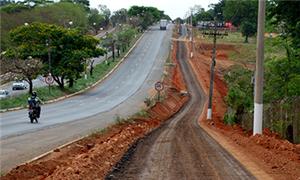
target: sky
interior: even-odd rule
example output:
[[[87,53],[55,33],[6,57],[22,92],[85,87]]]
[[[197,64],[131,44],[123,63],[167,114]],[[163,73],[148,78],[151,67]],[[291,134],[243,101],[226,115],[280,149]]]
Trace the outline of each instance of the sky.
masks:
[[[122,8],[130,9],[129,8],[134,5],[143,6],[152,6],[157,8],[160,10],[162,10],[173,19],[177,18],[178,17],[184,18],[189,9],[195,5],[200,5],[207,10],[208,9],[208,5],[214,3],[216,3],[220,0],[90,0],[90,7],[95,8],[97,8],[99,4],[104,5],[105,5],[113,12]]]

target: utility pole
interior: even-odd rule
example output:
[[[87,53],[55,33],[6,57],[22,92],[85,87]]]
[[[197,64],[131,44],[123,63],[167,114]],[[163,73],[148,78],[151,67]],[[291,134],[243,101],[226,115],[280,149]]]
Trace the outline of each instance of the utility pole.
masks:
[[[224,36],[228,35],[228,34],[224,28],[224,23],[217,23],[217,19],[215,16],[213,24],[209,23],[206,25],[208,29],[208,31],[204,31],[203,34],[213,36],[213,42],[212,59],[210,71],[210,80],[209,97],[207,114],[207,120],[211,120],[212,118],[212,104],[213,92],[214,74],[214,70],[216,63],[216,48],[217,36]],[[225,30],[223,33],[222,30]],[[221,31],[218,31],[219,30]]]
[[[193,21],[192,20],[193,12],[191,8],[191,15],[190,19],[191,23],[191,55],[190,55],[192,59],[193,55],[194,48],[193,39]]]
[[[262,134],[262,130],[263,110],[263,81],[264,71],[263,67],[264,57],[264,36],[265,16],[265,0],[259,0],[258,18],[257,37],[257,43],[256,62],[255,81],[255,85],[254,106],[254,110],[253,135],[258,134]]]
[[[213,40],[213,44],[212,59],[210,71],[210,80],[209,97],[208,106],[207,115],[207,119],[210,120],[212,119],[212,105],[213,89],[214,73],[214,68],[216,64],[216,45],[217,29],[217,22],[215,17],[214,23]]]

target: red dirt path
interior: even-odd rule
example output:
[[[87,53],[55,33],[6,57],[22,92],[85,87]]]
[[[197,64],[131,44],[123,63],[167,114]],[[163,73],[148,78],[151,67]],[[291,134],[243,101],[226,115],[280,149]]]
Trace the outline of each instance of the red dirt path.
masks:
[[[230,51],[235,51],[234,46],[225,44],[217,46],[217,63],[215,71],[213,106],[213,122],[206,122],[206,111],[202,112],[205,114],[199,120],[202,127],[211,129],[221,137],[220,139],[227,141],[233,148],[231,149],[237,149],[242,156],[241,159],[245,158],[254,162],[254,165],[266,172],[266,174],[275,179],[291,179],[300,180],[300,145],[296,145],[284,140],[280,139],[273,133],[265,129],[263,135],[252,136],[250,132],[245,132],[240,126],[230,126],[224,125],[223,120],[227,107],[224,101],[227,91],[226,83],[223,80],[223,73],[227,68],[237,63],[228,59],[228,55]],[[189,61],[197,75],[198,80],[202,86],[206,94],[208,94],[209,86],[209,80],[212,45],[202,44],[196,41],[194,57]],[[246,162],[242,163],[247,166],[251,164]],[[255,167],[249,167],[250,170]]]

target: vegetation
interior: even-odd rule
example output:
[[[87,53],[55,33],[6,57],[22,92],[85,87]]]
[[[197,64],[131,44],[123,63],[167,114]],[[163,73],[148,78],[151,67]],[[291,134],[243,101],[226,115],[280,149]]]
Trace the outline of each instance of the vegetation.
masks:
[[[246,0],[235,1],[229,0],[221,0],[215,4],[211,4],[210,9],[206,10],[199,5],[195,5],[192,9],[193,13],[193,26],[196,26],[198,22],[208,21],[212,21],[216,20],[219,22],[231,22],[232,24],[240,29],[240,31],[245,38],[244,42],[248,44],[248,38],[255,35],[256,31],[257,13],[258,6],[257,8],[258,0],[250,0],[252,1]],[[191,16],[192,15],[188,15],[186,19],[188,22]]]
[[[1,66],[1,72],[4,73],[9,73],[7,72],[14,73],[17,77],[15,78],[19,79],[23,79],[27,81],[29,85],[29,91],[30,95],[32,93],[33,85],[33,80],[38,76],[41,71],[43,66],[41,61],[37,59],[32,59],[34,58],[30,57],[24,60],[19,58],[8,59],[6,58],[1,58],[0,64]]]
[[[297,12],[300,7],[299,4],[292,1],[280,1],[274,0],[267,3],[267,22],[268,28],[282,33],[279,36],[265,39],[265,60],[264,93],[264,126],[278,133],[284,138],[296,143],[300,143],[300,118],[298,105],[300,101],[300,74],[299,41],[300,37],[299,30],[300,19]],[[253,92],[254,72],[239,66],[233,66],[224,76],[229,88],[228,94],[225,99],[229,107],[228,111],[224,119],[227,124],[241,123],[244,128],[251,129],[253,116]],[[250,44],[246,46],[243,52],[250,55],[245,56],[234,53],[230,57],[240,60],[249,57],[255,58],[255,44]],[[252,18],[244,17],[248,21]]]
[[[230,108],[224,119],[228,124],[240,123],[242,120],[242,115],[247,112],[252,112],[253,110],[253,82],[251,82],[251,79],[253,75],[253,72],[244,68],[241,66],[233,66],[228,72],[224,77],[226,81],[226,82],[229,86],[228,93],[225,99],[226,102]]]
[[[51,24],[55,24],[67,28],[78,28],[82,32],[86,32],[88,28],[88,21],[85,9],[81,5],[74,4],[67,2],[58,2],[60,3],[49,4],[42,6],[38,6],[33,8],[19,9],[18,12],[12,11],[14,12],[8,12],[5,10],[6,6],[1,7],[0,11],[1,19],[1,52],[13,45],[10,42],[9,31],[14,29],[25,24],[30,24],[34,22],[39,22]]]
[[[240,27],[242,33],[245,38],[245,43],[248,43],[248,37],[251,36],[255,35],[257,27],[257,21],[258,1],[256,0],[247,1],[249,0],[232,1],[230,0],[225,0],[223,12],[225,21],[231,21],[233,25],[237,26],[235,27]]]
[[[38,94],[42,101],[46,101],[58,98],[59,97],[77,92],[93,84],[103,77],[114,67],[115,67],[118,62],[117,58],[114,62],[112,58],[104,62],[93,67],[93,72],[91,76],[91,74],[87,75],[87,79],[83,78],[85,77],[80,76],[80,78],[75,81],[73,86],[71,87],[65,87],[62,91],[62,89],[56,86],[51,86],[51,93],[49,93],[49,91],[48,87],[36,88],[34,89]],[[28,104],[27,103],[28,94],[24,94],[19,96],[2,99],[0,100],[1,108],[2,109],[4,109],[16,107],[24,107]],[[136,34],[132,36],[137,38],[131,40],[130,45],[132,45],[136,41],[139,36],[136,36],[137,34]],[[120,54],[119,58],[121,58],[126,52],[125,50],[124,52]]]
[[[79,78],[81,73],[85,71],[85,67],[86,59],[93,57],[97,57],[104,54],[103,50],[97,47],[99,41],[93,37],[80,34],[80,32],[74,29],[66,29],[59,26],[37,23],[33,23],[27,26],[21,26],[17,28],[10,33],[14,48],[8,49],[5,55],[8,58],[12,58],[27,59],[29,56],[33,58],[41,59],[44,65],[44,70],[42,71],[36,72],[36,74],[46,74],[45,72],[51,73],[55,81],[62,90],[64,88],[65,80],[67,78],[69,82],[69,87],[72,87],[75,81]]]
[[[164,14],[164,12],[159,10],[158,9],[154,7],[136,6],[132,6],[128,11],[129,16],[132,17],[139,17],[141,20],[139,26],[144,30],[146,30],[148,26],[152,25],[153,23],[158,21],[161,19],[169,19],[170,21],[170,17]]]
[[[106,75],[117,63],[117,61],[108,64],[104,63],[95,66],[94,71],[94,75],[90,76],[86,79],[83,77],[77,80],[73,87],[71,88],[66,88],[62,90],[57,86],[51,86],[50,93],[48,87],[36,88],[34,89],[38,94],[40,98],[43,102],[50,100],[55,99],[62,96],[74,93],[87,87],[91,85]],[[1,109],[4,109],[16,107],[24,107],[28,104],[27,103],[28,94],[23,94],[15,97],[11,97],[4,99],[0,99]]]
[[[300,103],[300,50],[300,19],[299,15],[300,3],[293,1],[283,1],[274,0],[266,2],[266,30],[273,35],[265,38],[265,64],[264,87],[264,126],[278,133],[284,138],[296,143],[300,143],[300,117],[298,104]],[[228,93],[225,100],[229,107],[227,113],[224,118],[224,122],[228,124],[233,124],[238,123],[248,130],[252,129],[253,111],[254,72],[253,68],[245,68],[247,63],[254,64],[256,59],[256,31],[257,11],[258,1],[242,1],[220,0],[217,4],[213,4],[210,9],[206,11],[202,8],[198,6],[194,7],[193,25],[200,21],[212,21],[216,16],[219,21],[223,20],[232,22],[238,28],[239,32],[232,32],[227,36],[217,39],[218,43],[228,43],[234,46],[236,50],[229,53],[229,58],[242,64],[231,67],[226,73],[225,77],[228,87]],[[211,42],[211,39],[204,37],[203,42]],[[244,42],[249,42],[242,45],[243,39],[241,35],[245,37]],[[194,33],[200,37],[200,31]]]
[[[100,12],[96,9],[91,9],[89,14],[88,17],[88,24],[90,28],[94,30],[94,34],[97,34],[99,29],[103,27],[103,22],[105,21],[105,17],[102,15],[98,13]]]

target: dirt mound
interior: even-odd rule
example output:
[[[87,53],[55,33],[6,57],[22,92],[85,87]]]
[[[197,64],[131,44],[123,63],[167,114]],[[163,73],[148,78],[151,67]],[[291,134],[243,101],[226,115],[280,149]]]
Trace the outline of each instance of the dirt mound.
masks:
[[[237,63],[229,60],[227,54],[234,50],[234,45],[219,45],[217,49],[217,53],[219,57],[217,55],[216,75],[214,80],[213,113],[213,122],[207,122],[204,115],[201,120],[201,125],[209,127],[217,133],[221,133],[221,137],[226,137],[226,141],[232,143],[234,147],[238,149],[243,156],[249,156],[252,161],[275,179],[300,179],[300,145],[296,145],[284,140],[278,138],[278,135],[272,133],[267,129],[264,130],[264,135],[260,135],[252,136],[252,132],[244,131],[239,125],[231,126],[224,125],[223,120],[227,107],[224,101],[227,92],[227,88],[222,76],[225,69]],[[212,45],[202,44],[196,44],[197,51],[196,51],[194,56],[190,61],[194,71],[196,72],[198,80],[202,86],[206,94],[208,94],[209,86],[209,79]]]

